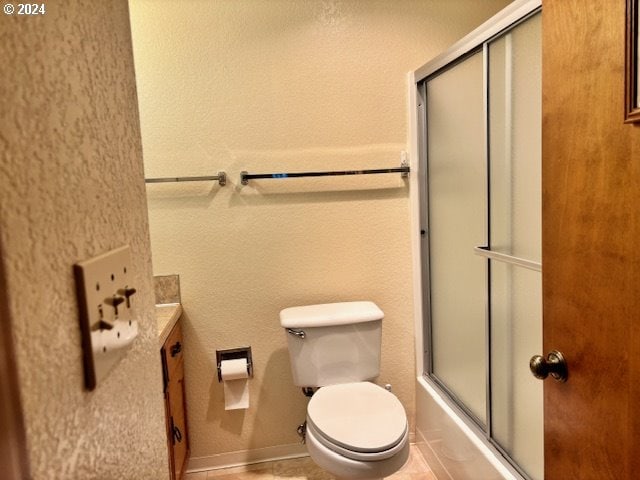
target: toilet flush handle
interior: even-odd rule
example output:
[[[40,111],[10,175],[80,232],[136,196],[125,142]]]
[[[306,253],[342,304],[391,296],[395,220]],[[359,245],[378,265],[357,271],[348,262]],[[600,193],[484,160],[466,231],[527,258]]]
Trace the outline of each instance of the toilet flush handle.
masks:
[[[300,330],[296,330],[289,328],[286,329],[286,330],[288,334],[294,335],[302,339],[304,339],[306,335],[304,331]]]

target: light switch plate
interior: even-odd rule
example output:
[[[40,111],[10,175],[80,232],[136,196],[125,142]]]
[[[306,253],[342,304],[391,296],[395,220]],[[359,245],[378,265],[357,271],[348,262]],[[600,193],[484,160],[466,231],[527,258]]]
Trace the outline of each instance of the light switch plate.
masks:
[[[138,323],[133,313],[135,309],[135,288],[132,284],[133,274],[130,259],[130,249],[127,245],[74,265],[77,289],[84,358],[85,382],[87,388],[92,391],[96,386],[126,354],[138,334]]]

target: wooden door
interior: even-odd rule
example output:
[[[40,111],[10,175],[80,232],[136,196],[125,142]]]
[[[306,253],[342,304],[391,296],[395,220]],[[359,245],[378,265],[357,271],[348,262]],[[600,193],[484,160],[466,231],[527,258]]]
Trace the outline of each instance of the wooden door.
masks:
[[[544,351],[555,349],[564,353],[570,371],[566,384],[545,379],[545,480],[623,480],[640,477],[640,125],[624,124],[624,82],[625,0],[543,0],[543,273]]]

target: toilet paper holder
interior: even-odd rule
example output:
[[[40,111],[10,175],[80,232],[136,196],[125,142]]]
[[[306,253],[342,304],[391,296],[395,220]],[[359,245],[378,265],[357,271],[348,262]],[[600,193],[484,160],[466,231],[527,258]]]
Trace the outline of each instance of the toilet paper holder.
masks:
[[[253,366],[251,348],[250,346],[246,347],[243,347],[219,350],[216,350],[217,374],[219,382],[222,382],[221,365],[222,361],[236,359],[247,359],[247,371],[249,379],[253,377]]]

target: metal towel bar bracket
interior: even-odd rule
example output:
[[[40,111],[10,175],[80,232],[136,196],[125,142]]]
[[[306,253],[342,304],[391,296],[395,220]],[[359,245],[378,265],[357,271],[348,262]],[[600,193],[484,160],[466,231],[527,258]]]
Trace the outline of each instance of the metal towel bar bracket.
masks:
[[[307,177],[337,176],[354,175],[378,174],[395,173],[400,173],[403,178],[407,177],[410,171],[410,167],[407,161],[403,160],[400,167],[383,169],[356,170],[336,171],[306,172],[273,173],[257,174],[253,174],[243,171],[240,174],[241,185],[248,185],[249,180],[254,179],[281,179]]]
[[[221,187],[222,186],[226,185],[226,173],[223,171],[219,171],[217,175],[213,176],[203,176],[181,177],[152,178],[146,178],[144,183],[159,183],[182,182],[209,181],[217,181]]]

